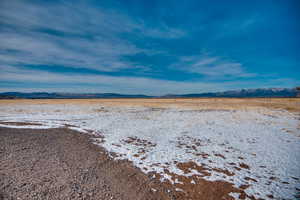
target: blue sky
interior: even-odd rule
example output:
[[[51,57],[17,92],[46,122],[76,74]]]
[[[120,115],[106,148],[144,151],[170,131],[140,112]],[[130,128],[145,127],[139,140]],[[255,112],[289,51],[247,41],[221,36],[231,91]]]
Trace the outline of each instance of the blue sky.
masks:
[[[169,0],[160,1],[150,0],[118,0],[54,1],[38,0],[0,0],[0,92],[11,91],[86,92],[110,92],[134,94],[138,93],[156,95],[175,93],[194,93],[220,91],[244,88],[293,87],[300,85],[300,4],[298,0],[250,1],[231,0],[223,1],[213,1],[189,0],[185,1]]]

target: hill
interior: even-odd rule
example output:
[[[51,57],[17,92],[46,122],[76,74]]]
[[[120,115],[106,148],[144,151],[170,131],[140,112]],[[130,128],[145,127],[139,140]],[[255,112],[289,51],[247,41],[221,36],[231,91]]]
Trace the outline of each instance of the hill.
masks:
[[[187,94],[172,94],[160,96],[150,96],[141,94],[127,95],[129,94],[107,93],[59,93],[37,92],[28,93],[22,92],[8,92],[0,93],[0,99],[14,99],[18,98],[33,99],[80,99],[103,98],[195,98],[199,97],[206,98],[204,97],[211,98],[223,97],[232,98],[261,98],[265,97],[269,98],[276,97],[297,97],[297,88],[260,88],[258,89],[247,89],[235,90],[220,92],[201,93]]]

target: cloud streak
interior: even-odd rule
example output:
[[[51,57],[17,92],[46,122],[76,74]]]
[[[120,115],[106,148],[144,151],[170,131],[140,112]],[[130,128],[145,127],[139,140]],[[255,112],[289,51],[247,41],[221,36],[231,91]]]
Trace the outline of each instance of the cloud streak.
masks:
[[[75,92],[110,92],[128,94],[162,95],[169,94],[195,93],[221,91],[243,88],[257,88],[263,82],[266,87],[275,87],[279,84],[285,83],[284,87],[290,87],[297,84],[300,84],[300,82],[296,80],[286,78],[276,79],[271,79],[260,81],[255,80],[253,81],[229,81],[225,82],[205,81],[207,82],[199,81],[174,81],[140,77],[126,76],[118,76],[120,77],[106,75],[84,74],[84,75],[73,73],[61,74],[63,73],[54,73],[38,70],[32,70],[11,66],[0,66],[1,73],[0,76],[0,91],[11,91],[11,87],[3,87],[3,85],[13,83],[14,87],[14,91],[47,91],[58,92],[62,91]],[[30,87],[23,84],[25,83],[29,83]]]
[[[248,78],[256,76],[254,73],[249,73],[245,71],[241,63],[236,62],[228,61],[219,57],[208,56],[206,55],[203,55],[199,56],[190,56],[180,57],[179,62],[171,66],[174,69],[176,69],[189,72],[199,74],[211,79],[218,79],[239,78]]]
[[[79,3],[63,2],[59,4],[50,3],[45,5],[37,4],[26,1],[12,1],[4,0],[1,4],[0,22],[4,28],[0,33],[0,41],[1,45],[0,50],[5,53],[1,53],[1,60],[10,65],[60,65],[77,68],[86,68],[95,69],[101,71],[116,71],[128,68],[132,68],[138,70],[145,70],[147,66],[137,66],[132,62],[124,60],[123,56],[132,55],[139,53],[152,54],[156,51],[138,47],[134,44],[127,40],[122,38],[121,34],[127,33],[133,35],[141,35],[145,37],[160,38],[175,38],[184,36],[184,31],[164,26],[160,27],[148,28],[143,23],[131,18],[125,14],[113,10],[105,9],[98,7],[92,7],[84,3]],[[18,54],[13,53],[11,50],[18,52]],[[10,52],[5,54],[8,50]]]
[[[298,75],[292,71],[298,72],[298,59],[295,48],[289,44],[296,44],[297,40],[287,36],[297,35],[288,28],[289,32],[281,32],[281,27],[287,25],[293,28],[293,23],[287,23],[293,19],[290,15],[283,17],[276,9],[283,9],[284,5],[273,5],[265,4],[264,9],[273,11],[265,13],[259,12],[254,4],[253,11],[249,10],[248,6],[239,3],[229,6],[225,3],[214,5],[204,1],[191,1],[187,3],[179,3],[175,1],[160,2],[155,5],[146,1],[132,2],[80,0],[72,1],[59,0],[51,1],[1,0],[0,5],[0,88],[13,90],[12,86],[19,88],[29,89],[38,85],[47,89],[52,88],[60,91],[75,88],[83,92],[88,89],[98,92],[145,93],[146,94],[182,93],[216,91],[246,87],[285,86],[295,86]],[[275,40],[268,36],[265,31],[260,31],[263,27],[272,30]],[[282,19],[281,26],[277,26],[277,21]],[[283,42],[282,38],[286,38],[290,41]]]
[[[0,75],[0,80],[3,82],[9,82],[20,83],[20,85],[25,82],[29,82],[40,85],[41,84],[50,85],[54,86],[58,84],[83,84],[90,85],[81,88],[80,90],[76,89],[77,92],[84,92],[88,91],[99,92],[112,92],[133,94],[138,93],[154,95],[160,95],[168,93],[182,93],[183,91],[190,92],[194,92],[214,90],[216,88],[222,89],[224,85],[223,84],[194,82],[186,82],[163,80],[155,79],[151,78],[135,77],[123,76],[119,77],[103,75],[99,75],[87,74],[83,75],[71,73],[66,74],[56,73],[52,73],[39,70],[31,70],[19,68],[11,66],[0,66],[2,72]]]

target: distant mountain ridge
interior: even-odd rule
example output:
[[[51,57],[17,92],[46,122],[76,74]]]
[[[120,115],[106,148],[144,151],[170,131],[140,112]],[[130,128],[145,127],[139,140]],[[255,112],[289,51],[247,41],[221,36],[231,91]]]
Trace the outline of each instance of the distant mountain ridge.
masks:
[[[249,89],[233,90],[221,92],[201,93],[190,94],[176,95],[168,95],[168,97],[174,97],[172,98],[179,97],[177,98],[184,97],[225,97],[248,98],[246,97],[251,98],[257,97],[255,98],[264,97],[297,97],[297,89],[295,88],[260,88],[256,89]]]
[[[5,93],[0,93],[0,99],[7,98],[9,99],[14,98],[36,99],[82,99],[101,98],[148,98],[151,96],[141,95],[131,95],[112,93],[60,93],[34,92],[30,93],[16,92],[3,92]]]
[[[214,98],[212,97],[245,98],[255,98],[271,97],[269,98],[276,97],[295,97],[299,96],[299,89],[297,94],[297,88],[260,88],[256,89],[247,89],[235,90],[220,92],[199,93],[189,94],[172,94],[160,96],[151,96],[139,94],[133,95],[113,93],[62,93],[34,92],[30,93],[16,92],[8,92],[0,93],[0,99],[14,99],[18,98],[27,99],[80,99],[103,98],[202,98],[208,97]]]

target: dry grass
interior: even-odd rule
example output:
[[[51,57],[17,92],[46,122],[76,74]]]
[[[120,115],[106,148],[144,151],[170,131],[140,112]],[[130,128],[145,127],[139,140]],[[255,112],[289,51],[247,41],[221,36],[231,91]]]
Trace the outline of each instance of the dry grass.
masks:
[[[142,106],[158,108],[175,107],[187,108],[200,109],[229,109],[227,110],[237,109],[241,110],[246,109],[269,108],[270,109],[282,109],[294,112],[300,113],[300,98],[191,98],[169,99],[158,99],[152,98],[154,99],[22,99],[4,100],[0,100],[0,105],[21,104],[88,104],[100,104],[104,106]]]

